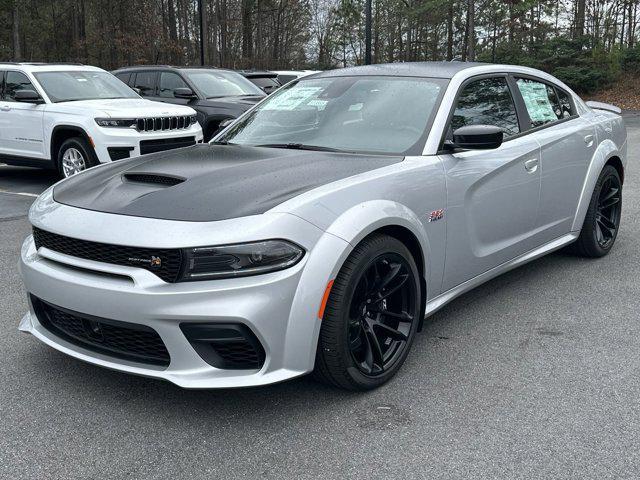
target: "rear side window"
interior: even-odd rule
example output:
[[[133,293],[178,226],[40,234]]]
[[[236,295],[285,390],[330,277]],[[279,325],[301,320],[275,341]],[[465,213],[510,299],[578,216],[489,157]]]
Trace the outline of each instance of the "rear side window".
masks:
[[[7,101],[14,101],[15,96],[15,92],[21,90],[32,90],[37,91],[33,85],[25,74],[18,72],[10,71],[6,73],[4,93],[4,99]]]
[[[569,94],[563,90],[556,88],[557,95],[558,95],[561,113],[562,118],[566,118],[572,116],[576,114],[574,107],[572,105],[571,99]]]
[[[469,125],[491,125],[503,128],[505,136],[511,136],[520,132],[515,105],[505,78],[487,78],[474,81],[464,87],[458,99],[449,134],[458,128]]]
[[[159,91],[159,96],[167,98],[174,98],[174,90],[178,88],[189,88],[185,81],[177,74],[172,72],[160,72]]]
[[[128,84],[131,76],[131,73],[119,73],[115,74],[115,76],[124,83],[127,84]]]
[[[523,99],[530,118],[532,128],[538,127],[564,118],[563,109],[557,92],[555,88],[545,83],[529,79],[521,78],[517,80],[517,85]],[[569,116],[571,115],[569,102]]]
[[[134,87],[139,89],[142,96],[151,96],[155,95],[156,84],[156,80],[157,76],[156,72],[139,72],[136,76],[134,83]]]

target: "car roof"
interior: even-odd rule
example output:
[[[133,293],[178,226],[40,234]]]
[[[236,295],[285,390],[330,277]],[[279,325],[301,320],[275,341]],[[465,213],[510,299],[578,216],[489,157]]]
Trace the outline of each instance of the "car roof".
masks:
[[[112,72],[115,73],[120,73],[137,71],[146,70],[164,70],[168,71],[177,70],[214,70],[222,72],[233,72],[233,70],[220,68],[212,66],[183,66],[161,65],[138,65],[134,66],[122,67]]]
[[[26,72],[75,71],[105,71],[97,67],[75,63],[56,63],[22,62],[0,62],[0,69],[17,69]]]
[[[317,78],[339,76],[370,76],[374,75],[381,76],[400,76],[442,78],[449,79],[461,71],[490,64],[474,62],[456,62],[458,61],[446,62],[411,62],[380,64],[352,67],[326,71],[314,74],[313,77]]]

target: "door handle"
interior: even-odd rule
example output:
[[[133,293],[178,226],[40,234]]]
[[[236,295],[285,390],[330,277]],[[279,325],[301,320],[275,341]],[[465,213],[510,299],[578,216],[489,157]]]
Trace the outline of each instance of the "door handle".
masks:
[[[593,145],[594,137],[593,135],[586,135],[584,138],[585,144],[589,147],[591,147]]]
[[[539,160],[536,158],[532,159],[530,159],[524,162],[524,166],[526,171],[529,173],[534,173],[537,171],[539,164]]]

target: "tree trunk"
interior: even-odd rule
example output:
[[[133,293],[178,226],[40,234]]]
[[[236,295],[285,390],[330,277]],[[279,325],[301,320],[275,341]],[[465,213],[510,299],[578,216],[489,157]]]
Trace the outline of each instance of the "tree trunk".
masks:
[[[253,40],[252,12],[253,0],[242,0],[242,56],[246,59],[252,60],[253,55]]]
[[[574,38],[578,38],[584,36],[585,16],[585,4],[586,0],[577,0],[577,6],[575,19],[575,23]]]
[[[468,5],[467,12],[467,61],[475,61],[475,15],[474,0],[468,0],[467,7]]]
[[[18,1],[14,2],[13,15],[13,60],[17,62],[21,60],[22,55],[21,52],[20,35],[19,12]]]
[[[446,57],[448,61],[453,60],[453,39],[454,35],[453,28],[454,4],[452,0],[449,4],[447,15],[447,44]]]

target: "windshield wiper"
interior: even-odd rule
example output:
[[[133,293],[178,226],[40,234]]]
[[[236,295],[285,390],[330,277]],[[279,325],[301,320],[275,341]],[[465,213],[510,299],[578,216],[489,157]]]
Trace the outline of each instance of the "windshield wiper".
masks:
[[[228,140],[217,140],[219,141],[209,142],[209,144],[218,145],[237,145],[236,143],[232,143],[227,141]]]
[[[329,147],[310,145],[299,143],[273,143],[269,144],[261,144],[255,145],[256,147],[275,148],[281,148],[299,150],[321,151],[332,152],[344,152],[344,150]]]

